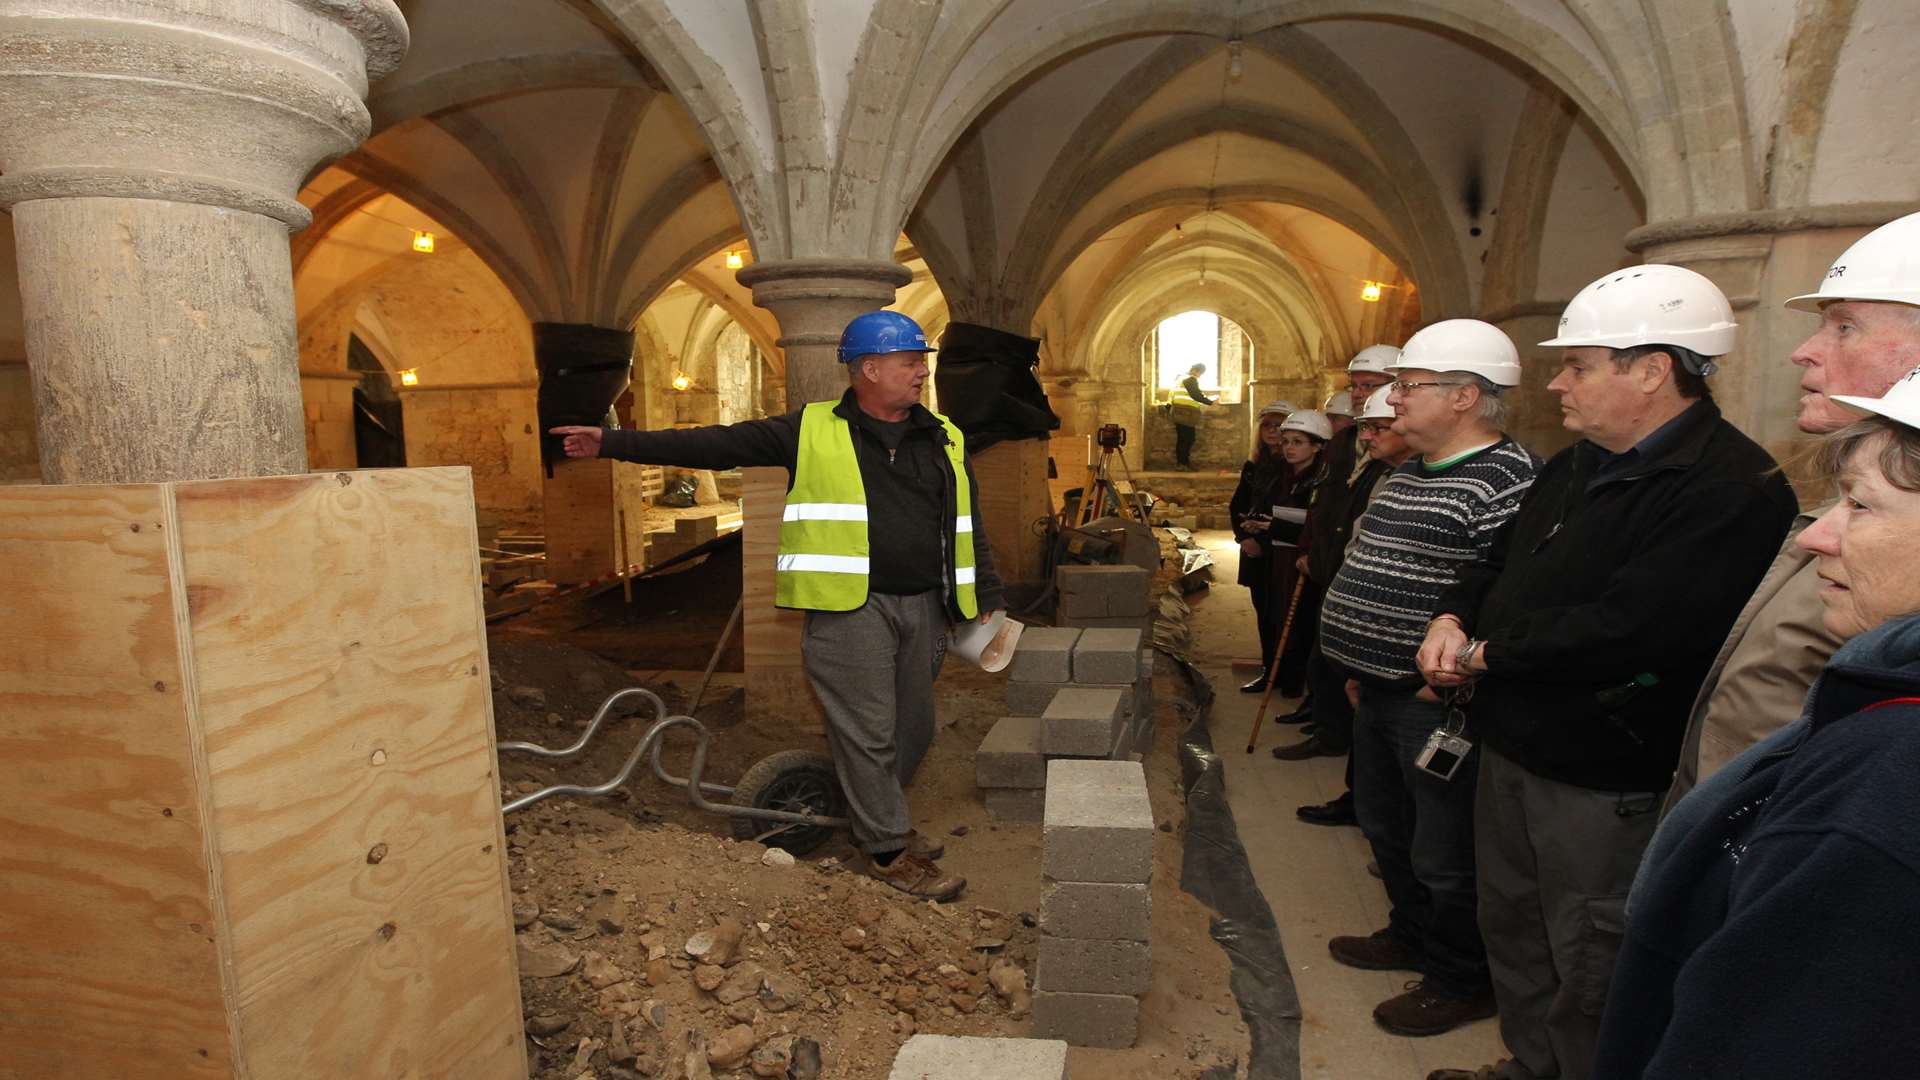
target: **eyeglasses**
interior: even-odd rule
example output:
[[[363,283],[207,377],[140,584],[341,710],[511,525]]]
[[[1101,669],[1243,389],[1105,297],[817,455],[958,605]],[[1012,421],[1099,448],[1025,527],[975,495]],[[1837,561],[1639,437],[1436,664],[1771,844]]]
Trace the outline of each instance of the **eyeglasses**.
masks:
[[[1364,431],[1375,434],[1385,433],[1391,430],[1393,422],[1384,420],[1362,421],[1359,426]]]
[[[1439,381],[1397,381],[1389,384],[1394,393],[1405,395],[1416,389],[1427,387],[1454,387],[1462,384]]]

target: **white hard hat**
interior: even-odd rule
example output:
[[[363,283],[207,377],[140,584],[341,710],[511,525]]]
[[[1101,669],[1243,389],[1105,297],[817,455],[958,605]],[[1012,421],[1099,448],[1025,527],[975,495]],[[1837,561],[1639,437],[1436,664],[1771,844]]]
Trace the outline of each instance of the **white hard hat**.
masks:
[[[1347,367],[1349,373],[1361,372],[1388,373],[1390,366],[1398,361],[1401,350],[1393,346],[1381,344],[1366,346],[1354,356]]]
[[[1883,397],[1875,398],[1847,395],[1832,395],[1831,399],[1850,408],[1884,417],[1909,427],[1920,429],[1920,367],[1916,367],[1892,386]]]
[[[1356,419],[1361,420],[1384,419],[1395,419],[1397,414],[1388,401],[1393,389],[1390,384],[1379,388],[1368,397]]]
[[[1298,410],[1291,413],[1280,427],[1282,431],[1299,431],[1325,441],[1332,438],[1332,426],[1326,414],[1317,410]]]
[[[1463,372],[1475,374],[1501,388],[1519,385],[1521,374],[1518,351],[1508,336],[1492,324],[1472,319],[1452,319],[1435,323],[1415,333],[1409,340],[1396,361],[1384,369],[1391,375],[1409,369],[1439,372]]]
[[[1327,398],[1322,410],[1330,416],[1336,415],[1348,417],[1353,417],[1353,403],[1351,391],[1343,390],[1334,393]]]
[[[1706,277],[1686,268],[1662,264],[1649,264],[1610,272],[1576,293],[1560,318],[1558,335],[1538,344],[1548,347],[1594,346],[1620,350],[1644,345],[1676,346],[1707,357],[1723,356],[1734,348],[1737,331],[1730,304],[1722,291]]]
[[[1284,400],[1278,400],[1269,403],[1261,408],[1256,418],[1264,417],[1270,414],[1278,414],[1284,417],[1296,411],[1297,407],[1294,403]]]
[[[1843,300],[1881,301],[1920,305],[1920,212],[1884,224],[1855,242],[1831,266],[1817,291],[1787,299],[1786,307],[1817,313],[1825,303]]]

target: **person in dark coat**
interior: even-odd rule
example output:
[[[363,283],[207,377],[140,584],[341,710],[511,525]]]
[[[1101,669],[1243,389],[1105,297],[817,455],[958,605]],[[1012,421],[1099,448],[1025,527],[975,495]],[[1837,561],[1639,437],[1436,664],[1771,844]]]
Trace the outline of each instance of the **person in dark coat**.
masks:
[[[1882,399],[1833,398],[1841,403],[1871,402],[1882,415],[1831,435],[1821,449],[1821,471],[1837,479],[1842,498],[1795,538],[1818,561],[1824,624],[1844,641],[1815,684],[1800,719],[1749,749],[1680,800],[1662,823],[1631,892],[1620,956],[1603,1017],[1593,1074],[1599,1080],[1786,1080],[1920,1076],[1912,1031],[1920,990],[1920,768],[1920,546],[1920,368]]]
[[[1562,369],[1547,387],[1559,395],[1567,427],[1585,437],[1544,464],[1515,516],[1494,534],[1490,550],[1443,593],[1416,661],[1431,684],[1445,688],[1473,682],[1466,734],[1482,751],[1473,821],[1478,910],[1504,1038],[1513,1060],[1477,1070],[1437,1070],[1429,1080],[1505,1077],[1585,1080],[1591,1063],[1627,889],[1656,824],[1662,795],[1671,782],[1693,697],[1727,630],[1778,550],[1798,507],[1768,452],[1720,416],[1705,378],[1736,342],[1731,306],[1713,282],[1685,268],[1649,264],[1605,275],[1573,298],[1550,346],[1564,349]]]
[[[1285,655],[1280,658],[1277,688],[1288,697],[1300,694],[1311,636],[1303,631],[1317,619],[1319,592],[1295,565],[1307,512],[1323,474],[1322,451],[1332,430],[1324,414],[1313,410],[1291,410],[1289,403],[1275,402],[1262,409],[1254,445],[1230,504],[1230,516],[1242,549],[1239,583],[1249,588],[1260,630],[1262,674],[1241,689],[1249,693],[1264,692],[1275,669],[1275,656],[1296,583],[1302,586]]]

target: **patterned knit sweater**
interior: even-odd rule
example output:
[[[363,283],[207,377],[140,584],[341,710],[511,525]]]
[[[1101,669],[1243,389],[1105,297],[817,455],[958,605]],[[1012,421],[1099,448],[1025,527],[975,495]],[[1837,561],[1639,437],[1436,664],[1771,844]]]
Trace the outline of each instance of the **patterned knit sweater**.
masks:
[[[1433,472],[1418,457],[1408,460],[1391,475],[1358,524],[1350,552],[1327,591],[1322,608],[1321,645],[1326,656],[1355,677],[1374,684],[1414,687],[1421,681],[1414,660],[1441,594],[1456,581],[1462,568],[1486,556],[1496,530],[1514,514],[1539,465],[1538,457],[1505,436],[1498,443]]]

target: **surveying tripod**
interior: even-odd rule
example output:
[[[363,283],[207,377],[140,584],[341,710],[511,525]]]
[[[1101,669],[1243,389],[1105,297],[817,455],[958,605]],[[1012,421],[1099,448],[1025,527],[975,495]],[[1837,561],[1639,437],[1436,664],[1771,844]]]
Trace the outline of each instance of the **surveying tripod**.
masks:
[[[1147,515],[1142,496],[1135,487],[1122,447],[1126,441],[1126,431],[1119,424],[1101,425],[1095,437],[1100,447],[1099,457],[1088,468],[1088,474],[1071,521],[1062,521],[1067,527],[1077,529],[1106,514],[1109,501],[1116,516],[1132,516],[1143,524],[1147,523]],[[1123,492],[1112,477],[1112,464],[1117,460],[1126,488]]]

